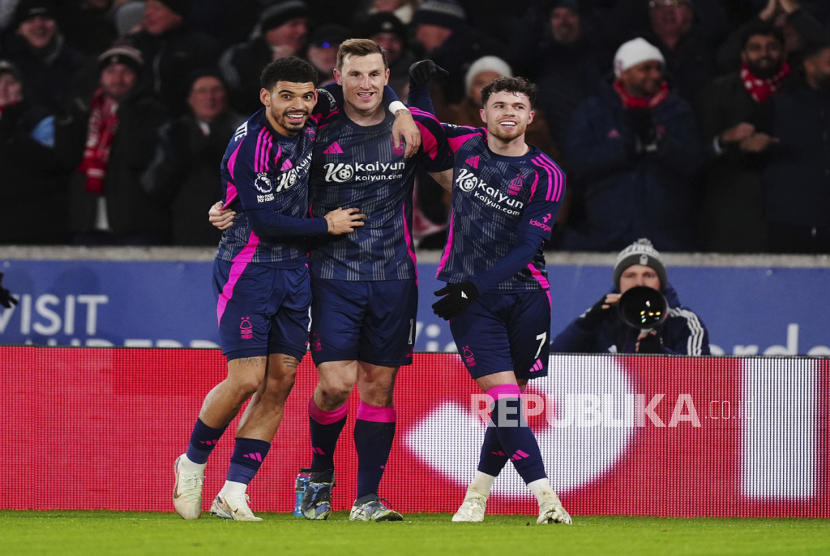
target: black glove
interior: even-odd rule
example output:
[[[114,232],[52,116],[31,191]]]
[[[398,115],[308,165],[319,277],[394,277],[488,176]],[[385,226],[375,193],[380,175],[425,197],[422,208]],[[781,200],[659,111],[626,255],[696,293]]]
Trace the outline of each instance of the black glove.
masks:
[[[606,302],[606,295],[603,295],[601,299],[596,303],[582,316],[577,321],[577,325],[587,332],[593,332],[600,326],[611,313],[610,306],[607,308],[603,308],[603,305],[608,305]]]
[[[15,297],[11,296],[9,290],[2,287],[2,279],[4,275],[3,273],[0,273],[0,304],[7,309],[11,309],[13,305],[17,305],[18,301]]]
[[[445,296],[432,305],[433,310],[436,315],[445,320],[449,320],[455,317],[468,308],[480,295],[475,285],[468,281],[458,283],[452,283],[448,284],[443,288],[433,293],[437,296]]]
[[[659,139],[656,128],[652,119],[650,110],[643,108],[631,109],[629,112],[633,130],[642,150],[638,149],[640,151],[651,152],[657,148],[658,139]]]
[[[437,65],[431,60],[421,60],[412,64],[409,69],[411,87],[418,87],[429,83],[435,76],[448,76],[449,74],[446,70]]]

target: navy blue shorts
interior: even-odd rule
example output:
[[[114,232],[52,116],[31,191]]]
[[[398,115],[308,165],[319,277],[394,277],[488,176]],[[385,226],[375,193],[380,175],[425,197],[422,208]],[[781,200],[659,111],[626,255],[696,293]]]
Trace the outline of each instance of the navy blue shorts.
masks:
[[[312,278],[313,299],[310,349],[315,365],[332,361],[359,361],[380,366],[397,367],[411,364],[414,345],[415,321],[417,312],[418,294],[416,280],[364,281],[326,280]]]
[[[551,308],[548,292],[539,291],[513,294],[490,293],[482,295],[466,310],[450,321],[451,332],[463,362],[474,379],[495,373],[513,370],[518,379],[534,379],[547,376],[548,372]]]
[[[265,356],[274,353],[286,354],[301,360],[305,354],[308,339],[309,309],[311,300],[310,281],[306,265],[296,269],[277,269],[255,264],[242,265],[215,259],[214,266],[214,293],[216,297],[221,347],[228,360],[249,357]]]

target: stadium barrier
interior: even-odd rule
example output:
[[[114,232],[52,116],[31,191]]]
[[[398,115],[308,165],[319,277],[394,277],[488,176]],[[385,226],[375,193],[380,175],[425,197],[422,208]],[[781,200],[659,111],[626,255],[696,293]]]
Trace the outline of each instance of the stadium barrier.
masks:
[[[670,516],[830,517],[830,481],[828,477],[830,362],[819,358],[702,358],[604,355],[551,357],[550,377],[532,382],[526,396],[528,420],[536,433],[551,481],[571,513]],[[173,461],[184,449],[204,396],[225,374],[225,362],[219,350],[18,347],[0,347],[0,400],[7,422],[0,453],[4,468],[3,509],[91,509],[172,511]],[[485,427],[481,414],[486,403],[463,367],[459,354],[416,354],[414,365],[401,370],[396,391],[397,436],[379,493],[401,512],[455,512],[474,472]],[[294,504],[294,478],[311,459],[306,406],[316,380],[310,357],[305,357],[269,457],[249,490],[254,511],[291,512]],[[349,509],[355,493],[356,460],[351,432],[357,407],[357,396],[352,397],[348,423],[336,452],[337,486],[334,491],[335,510]],[[495,484],[487,512],[535,514],[537,507],[510,464]],[[224,481],[233,442],[234,422],[209,461],[204,494],[205,509]]]
[[[0,272],[6,273],[2,284],[20,298],[20,304],[12,310],[0,309],[0,344],[16,345],[216,348],[219,341],[212,281],[213,248],[85,248],[81,247],[29,248],[0,246]],[[709,330],[713,355],[830,356],[830,295],[821,295],[830,281],[830,256],[822,256],[665,254],[669,279],[678,291],[682,303],[696,313]],[[553,305],[551,339],[610,289],[614,253],[546,253]],[[419,306],[415,332],[415,351],[456,352],[447,322],[432,314],[433,292],[444,285],[435,279],[440,252],[418,252]]]

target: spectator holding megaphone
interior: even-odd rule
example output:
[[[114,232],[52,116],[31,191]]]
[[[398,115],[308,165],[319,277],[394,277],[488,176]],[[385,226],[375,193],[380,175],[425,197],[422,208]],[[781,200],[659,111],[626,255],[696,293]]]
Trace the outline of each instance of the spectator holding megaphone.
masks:
[[[637,353],[695,355],[710,355],[708,333],[703,323],[693,311],[680,305],[677,293],[668,282],[666,270],[661,257],[648,239],[642,238],[627,247],[616,258],[613,275],[614,286],[611,292],[602,296],[598,302],[567,326],[551,343],[551,353]]]

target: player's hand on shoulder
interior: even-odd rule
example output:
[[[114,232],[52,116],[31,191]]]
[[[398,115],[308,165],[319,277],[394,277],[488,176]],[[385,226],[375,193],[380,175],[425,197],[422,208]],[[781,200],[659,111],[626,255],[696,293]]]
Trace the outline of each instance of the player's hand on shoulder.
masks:
[[[449,74],[445,69],[437,65],[431,60],[426,59],[418,61],[412,64],[409,69],[410,79],[410,87],[417,87],[428,83],[437,76],[448,76]]]
[[[364,225],[365,214],[360,213],[359,208],[347,208],[349,209],[338,208],[328,213],[324,216],[328,224],[328,233],[334,235],[338,235],[350,233],[356,228]]]
[[[221,230],[225,230],[233,226],[233,222],[236,212],[230,209],[221,210],[223,204],[220,200],[212,206],[209,211],[209,222],[215,227]]]
[[[420,131],[411,114],[408,110],[400,110],[395,113],[396,117],[392,127],[393,139],[393,147],[396,149],[400,148],[402,141],[405,147],[404,158],[410,158],[416,155],[421,145],[422,140]]]

